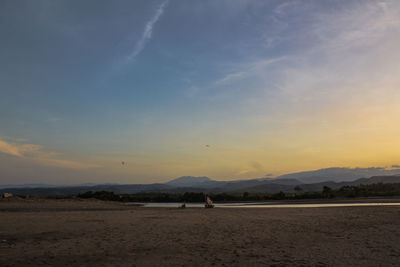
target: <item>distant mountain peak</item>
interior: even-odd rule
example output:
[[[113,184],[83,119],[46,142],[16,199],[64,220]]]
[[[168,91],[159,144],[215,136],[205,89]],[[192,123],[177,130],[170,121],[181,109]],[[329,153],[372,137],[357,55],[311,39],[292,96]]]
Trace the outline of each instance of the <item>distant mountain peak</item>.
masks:
[[[216,182],[215,181],[207,177],[199,177],[187,176],[183,176],[178,178],[177,178],[167,182],[166,184],[171,186],[188,187],[200,186],[212,183]]]
[[[282,175],[276,178],[276,180],[292,178],[290,179],[296,179],[304,183],[315,183],[332,181],[335,182],[345,182],[354,181],[360,178],[369,178],[375,176],[389,176],[393,175],[400,174],[400,169],[396,168],[392,169],[388,169],[380,167],[357,168],[335,167],[330,167],[332,168],[327,168],[309,171],[293,173]]]

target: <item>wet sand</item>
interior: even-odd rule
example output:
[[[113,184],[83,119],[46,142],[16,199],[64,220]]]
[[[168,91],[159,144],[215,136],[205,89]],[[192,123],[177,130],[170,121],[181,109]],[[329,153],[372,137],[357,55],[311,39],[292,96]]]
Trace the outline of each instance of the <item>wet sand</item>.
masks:
[[[400,207],[393,206],[365,207],[293,208],[256,209],[246,208],[227,208],[209,209],[189,208],[185,209],[165,208],[148,208],[129,206],[119,203],[96,201],[61,200],[0,200],[0,266],[34,266],[41,265],[64,266],[188,266],[262,266],[269,265],[284,266],[400,266]]]

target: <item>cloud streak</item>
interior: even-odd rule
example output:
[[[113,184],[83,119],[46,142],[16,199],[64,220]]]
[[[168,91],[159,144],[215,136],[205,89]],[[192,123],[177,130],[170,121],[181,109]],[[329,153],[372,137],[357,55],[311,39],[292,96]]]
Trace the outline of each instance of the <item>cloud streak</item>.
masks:
[[[34,152],[40,150],[40,146],[32,144],[21,144],[9,143],[2,140],[0,140],[0,152],[3,153],[14,156],[19,157],[23,157],[24,155],[25,154]]]
[[[165,0],[159,7],[156,11],[153,16],[147,23],[145,27],[142,35],[140,39],[137,43],[133,50],[126,58],[128,62],[132,61],[142,52],[146,45],[149,40],[151,39],[154,26],[158,21],[162,15],[169,2],[169,0]]]
[[[251,173],[255,173],[259,172],[263,170],[263,165],[260,163],[256,161],[252,161],[248,163],[248,167],[244,169],[240,170],[236,173],[236,177],[237,176],[243,175]]]
[[[93,164],[82,163],[74,161],[56,158],[58,154],[54,152],[45,151],[40,145],[32,144],[22,144],[7,142],[0,139],[0,153],[2,153],[20,158],[22,159],[29,160],[41,165],[58,167],[63,168],[78,170],[82,170],[91,168],[100,167]]]
[[[282,56],[280,57],[263,59],[248,63],[236,64],[236,70],[227,74],[214,82],[214,86],[224,85],[233,83],[243,79],[255,76],[263,76],[269,67],[273,66],[278,63],[279,63],[288,59],[288,56]]]

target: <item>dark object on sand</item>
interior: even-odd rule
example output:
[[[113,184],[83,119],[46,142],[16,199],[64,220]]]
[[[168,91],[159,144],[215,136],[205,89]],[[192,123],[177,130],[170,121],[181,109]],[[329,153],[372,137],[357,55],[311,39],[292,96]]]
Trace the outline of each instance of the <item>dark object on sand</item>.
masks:
[[[186,208],[186,204],[184,203],[180,205],[179,208],[183,209]]]
[[[12,198],[13,196],[13,194],[12,193],[8,193],[7,192],[3,193],[0,197],[1,198]]]
[[[206,202],[205,204],[205,208],[214,208],[214,205],[210,198],[207,196],[206,197],[205,203]]]

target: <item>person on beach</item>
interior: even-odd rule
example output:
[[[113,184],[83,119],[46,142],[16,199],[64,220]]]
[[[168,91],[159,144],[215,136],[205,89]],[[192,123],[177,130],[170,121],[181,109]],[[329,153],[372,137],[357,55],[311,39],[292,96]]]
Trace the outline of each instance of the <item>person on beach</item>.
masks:
[[[205,198],[205,203],[206,201],[205,206],[205,208],[214,208],[214,205],[211,200],[207,195]]]

